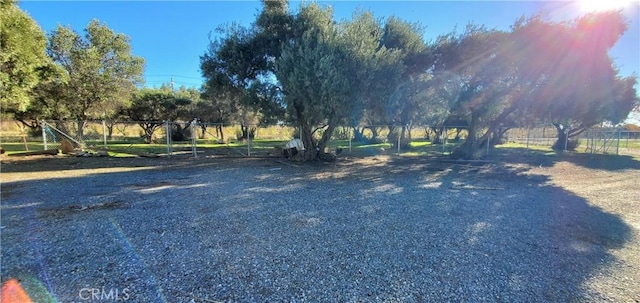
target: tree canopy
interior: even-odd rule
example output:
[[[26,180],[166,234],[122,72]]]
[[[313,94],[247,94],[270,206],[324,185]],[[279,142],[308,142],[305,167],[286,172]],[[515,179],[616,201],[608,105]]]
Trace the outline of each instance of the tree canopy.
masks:
[[[205,95],[216,96],[222,105],[229,99],[245,108],[249,105],[257,112],[274,102],[244,103],[254,87],[267,84],[279,92],[277,104],[298,127],[310,160],[320,155],[336,125],[357,125],[361,123],[388,125],[408,126],[415,123],[436,125],[455,120],[466,127],[469,135],[453,156],[473,159],[496,130],[542,122],[557,125],[559,142],[603,121],[619,122],[638,102],[635,77],[620,78],[608,52],[628,26],[620,12],[591,13],[571,21],[551,22],[537,16],[516,20],[511,30],[497,30],[471,24],[460,33],[448,33],[429,43],[423,40],[425,27],[396,18],[378,19],[366,11],[356,12],[350,20],[335,21],[331,8],[312,3],[302,4],[295,14],[288,10],[288,1],[263,1],[263,8],[250,28],[232,25],[221,31],[224,35],[211,42],[210,48],[201,59],[202,74],[207,80]]]
[[[0,0],[0,88],[2,92],[0,96],[0,107],[5,112],[19,113],[25,111],[31,102],[31,91],[40,82],[39,69],[48,64],[49,60],[45,52],[46,42],[46,36],[36,22],[27,14],[18,8],[15,0]]]
[[[137,85],[141,83],[144,66],[144,59],[133,55],[128,37],[123,34],[116,33],[105,24],[93,19],[84,30],[86,35],[82,36],[69,27],[59,26],[50,34],[47,49],[49,55],[57,65],[63,68],[68,78],[67,82],[59,85],[59,89],[67,91],[65,103],[69,116],[65,118],[85,120],[89,119],[106,118],[118,112],[120,108],[131,100],[132,93],[136,91]]]

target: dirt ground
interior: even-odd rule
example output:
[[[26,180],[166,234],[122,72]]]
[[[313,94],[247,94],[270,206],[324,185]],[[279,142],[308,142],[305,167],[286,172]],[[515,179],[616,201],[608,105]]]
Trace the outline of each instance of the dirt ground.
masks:
[[[616,260],[607,264],[608,268],[597,272],[583,282],[585,287],[609,300],[620,302],[640,302],[640,185],[640,161],[632,157],[569,154],[561,155],[544,155],[513,151],[503,153],[481,161],[455,161],[444,158],[423,158],[386,156],[359,158],[343,157],[332,163],[304,163],[288,162],[284,159],[210,158],[203,157],[196,159],[186,156],[167,158],[117,158],[41,156],[27,157],[3,157],[0,162],[1,182],[0,192],[2,201],[13,196],[15,182],[96,175],[103,173],[125,172],[152,169],[195,169],[206,167],[224,167],[260,166],[272,170],[295,168],[303,177],[320,181],[324,178],[338,179],[353,176],[366,176],[371,179],[386,175],[401,176],[415,170],[429,171],[436,175],[443,171],[454,172],[471,181],[459,186],[474,187],[473,178],[483,179],[481,191],[496,189],[510,185],[505,179],[516,170],[520,176],[543,176],[549,185],[559,187],[585,200],[587,204],[605,214],[617,217],[626,225],[629,231],[622,244],[610,245],[612,235],[600,236],[597,232],[589,233],[586,226],[572,225],[571,220],[561,230],[569,234],[572,242],[567,245],[577,250],[587,250],[593,246],[601,247]],[[3,246],[12,244],[5,241]]]

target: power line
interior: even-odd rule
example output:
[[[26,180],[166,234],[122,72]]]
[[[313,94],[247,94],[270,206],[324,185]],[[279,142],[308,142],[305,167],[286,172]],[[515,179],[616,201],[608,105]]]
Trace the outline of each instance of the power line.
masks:
[[[201,85],[205,83],[201,82],[197,82],[181,81],[177,81],[173,80],[175,81],[145,81],[146,84],[156,84],[181,85]]]
[[[194,79],[201,80],[204,78],[198,77],[185,76],[177,75],[147,75],[144,77],[174,77],[183,78]]]

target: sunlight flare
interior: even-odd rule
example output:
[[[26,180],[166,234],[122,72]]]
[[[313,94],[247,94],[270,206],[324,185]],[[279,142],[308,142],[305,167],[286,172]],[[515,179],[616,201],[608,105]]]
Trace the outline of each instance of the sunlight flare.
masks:
[[[598,12],[616,10],[622,10],[631,6],[634,2],[638,3],[638,0],[578,0],[578,6],[582,13]]]

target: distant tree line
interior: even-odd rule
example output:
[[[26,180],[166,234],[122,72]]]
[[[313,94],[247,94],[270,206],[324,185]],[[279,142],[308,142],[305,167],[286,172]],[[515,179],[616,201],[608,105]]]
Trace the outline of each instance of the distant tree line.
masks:
[[[132,54],[128,36],[114,32],[98,20],[91,21],[82,35],[67,27],[60,26],[47,35],[11,0],[1,0],[2,5],[0,78],[3,92],[0,97],[3,112],[31,127],[38,127],[37,119],[69,120],[80,121],[94,119],[113,121],[124,119],[139,121],[148,142],[162,121],[189,121],[196,117],[207,123],[237,123],[241,125],[242,137],[249,138],[257,125],[281,122],[295,125],[307,150],[306,161],[326,157],[323,151],[337,126],[352,126],[357,137],[364,137],[362,125],[371,125],[372,140],[378,139],[379,127],[386,127],[389,141],[409,142],[412,125],[430,125],[437,141],[445,126],[454,126],[467,132],[463,142],[453,153],[454,157],[472,159],[488,144],[496,144],[507,129],[547,123],[554,126],[557,132],[556,149],[570,148],[575,137],[590,127],[606,121],[616,124],[624,120],[632,109],[640,104],[636,92],[637,76],[621,77],[608,53],[628,27],[620,11],[587,14],[572,21],[550,22],[538,15],[519,19],[507,31],[471,24],[462,30],[443,34],[432,41],[424,41],[425,26],[395,17],[381,19],[366,11],[358,11],[348,20],[336,21],[331,8],[305,2],[293,13],[286,0],[263,1],[263,7],[249,27],[233,23],[221,25],[202,56],[200,67],[206,82],[198,89],[163,85],[160,89],[143,88],[144,59]],[[187,125],[175,124],[178,131]]]

